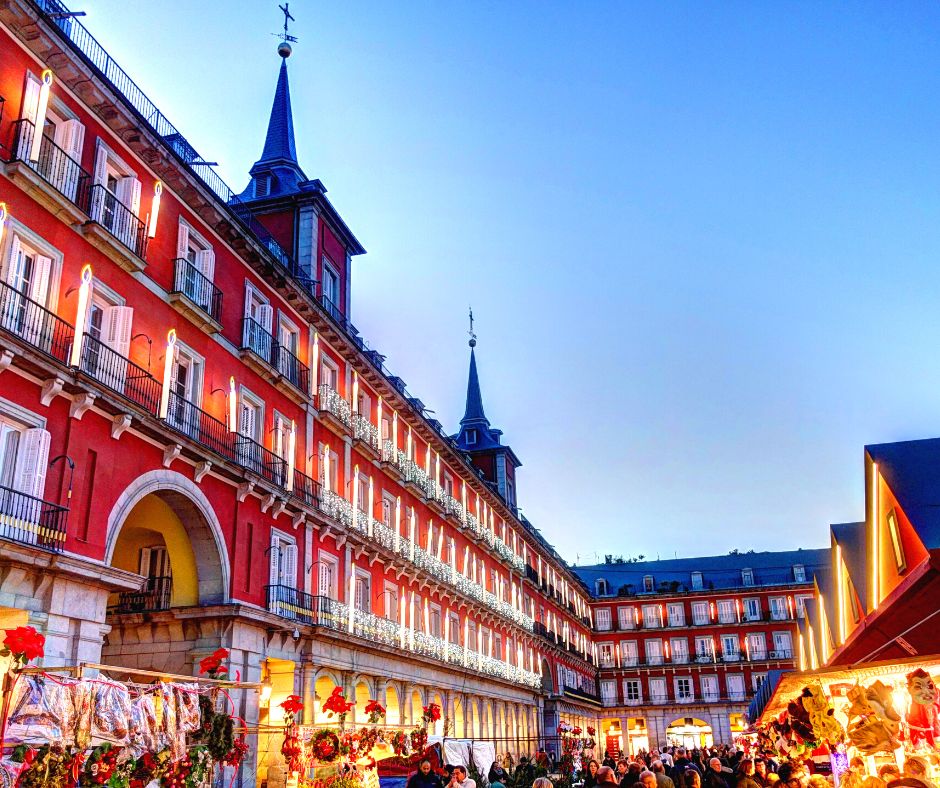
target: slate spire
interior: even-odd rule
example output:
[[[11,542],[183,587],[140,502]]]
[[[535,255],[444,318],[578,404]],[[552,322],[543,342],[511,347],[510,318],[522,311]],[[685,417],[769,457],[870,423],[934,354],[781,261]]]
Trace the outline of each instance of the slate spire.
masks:
[[[484,412],[482,396],[475,357],[474,347],[476,343],[474,338],[471,342],[471,351],[465,413],[460,422],[461,426],[469,424],[475,424],[489,427],[489,422]]]

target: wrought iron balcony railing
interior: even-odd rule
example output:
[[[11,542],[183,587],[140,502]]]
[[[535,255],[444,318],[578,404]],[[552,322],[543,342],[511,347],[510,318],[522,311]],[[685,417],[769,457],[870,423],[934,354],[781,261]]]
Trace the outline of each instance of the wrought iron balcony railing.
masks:
[[[201,309],[214,321],[221,323],[222,291],[213,284],[192,262],[184,258],[175,258],[174,263],[174,281],[172,293],[178,293],[183,295]]]
[[[308,476],[298,469],[295,468],[291,495],[311,508],[315,508],[320,505],[321,495],[321,487],[319,482]]]
[[[35,124],[30,120],[23,118],[13,122],[13,139],[11,147],[11,161],[21,161],[33,170],[47,183],[82,211],[88,214],[89,204],[89,190],[92,179],[89,173],[51,138],[44,134],[40,146],[38,159],[34,161],[30,160],[30,154],[35,133]]]
[[[267,481],[277,486],[284,487],[286,482],[287,464],[284,459],[251,438],[240,434],[235,434],[235,456],[238,463]]]
[[[273,353],[275,341],[271,333],[258,321],[250,317],[244,317],[243,321],[242,342],[241,349],[250,351],[256,356],[268,364],[273,364]]]
[[[147,371],[86,332],[83,338],[81,358],[81,370],[107,388],[136,404],[152,415],[157,414],[161,397],[161,384]]]
[[[74,334],[72,326],[44,307],[16,290],[5,282],[0,281],[0,328],[16,336],[44,354],[63,364],[68,364]]]
[[[110,608],[109,612],[121,614],[152,612],[166,610],[170,608],[172,588],[172,579],[170,576],[148,577],[140,591],[120,592],[118,603]]]
[[[235,446],[236,434],[230,431],[226,424],[171,390],[169,394],[167,416],[166,420],[169,425],[211,451],[231,461],[237,461]]]
[[[103,184],[97,183],[91,186],[88,213],[92,220],[105,228],[118,240],[135,254],[142,259],[146,257],[147,236],[145,223],[127,206]]]
[[[309,395],[309,378],[310,372],[309,367],[305,364],[286,346],[276,341],[273,350],[273,364],[280,374],[298,390]]]
[[[27,545],[35,546],[54,552],[60,552],[65,544],[68,509],[5,486],[0,486],[0,537]]]
[[[268,610],[286,619],[301,624],[326,627],[341,632],[348,632],[383,647],[413,652],[439,661],[463,666],[480,672],[535,688],[541,687],[541,674],[526,670],[451,642],[446,642],[439,636],[408,627],[370,612],[350,608],[344,603],[322,596],[315,596],[286,585],[265,586]]]

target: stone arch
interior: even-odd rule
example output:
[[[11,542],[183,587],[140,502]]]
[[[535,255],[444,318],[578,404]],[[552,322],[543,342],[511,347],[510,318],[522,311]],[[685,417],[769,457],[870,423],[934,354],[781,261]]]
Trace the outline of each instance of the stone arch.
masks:
[[[323,704],[331,694],[334,688],[343,686],[342,677],[329,670],[321,669],[315,674],[314,681],[314,690],[316,698],[316,706],[314,718],[314,723],[335,723],[336,719],[335,716],[331,719],[323,709]]]
[[[423,689],[415,686],[409,686],[407,689],[408,693],[407,702],[411,716],[410,723],[416,725],[420,723],[423,715],[423,706],[426,705]]]
[[[400,691],[393,682],[387,682],[384,689],[385,694],[384,701],[381,701],[386,708],[386,715],[385,722],[389,725],[404,725],[402,697]]]
[[[434,692],[430,702],[438,704],[441,710],[441,719],[434,723],[429,731],[430,734],[439,736],[443,734],[444,716],[449,713],[443,697],[440,692]]]
[[[481,738],[479,703],[476,698],[469,698],[469,729],[466,734],[471,738]]]
[[[493,710],[491,702],[487,700],[483,705],[482,733],[481,738],[493,738],[494,734],[493,725]]]
[[[554,694],[554,684],[552,672],[548,660],[543,658],[541,664],[541,668],[542,688],[543,692],[550,694]]]
[[[458,738],[462,738],[466,736],[466,720],[464,703],[463,699],[459,694],[454,694],[452,702],[452,706],[451,717],[453,721],[452,728],[452,735]]]
[[[361,723],[367,722],[368,716],[365,709],[369,702],[373,698],[372,687],[372,682],[365,677],[359,676],[353,680],[353,698],[349,699],[355,701],[354,714],[354,721]]]
[[[113,564],[114,553],[122,528],[136,506],[150,495],[156,496],[178,516],[189,538],[195,560],[198,584],[198,601],[201,605],[226,603],[229,599],[230,579],[231,573],[227,546],[217,517],[210,503],[198,485],[178,472],[162,469],[144,473],[125,488],[113,506],[108,518],[105,552],[105,563]]]

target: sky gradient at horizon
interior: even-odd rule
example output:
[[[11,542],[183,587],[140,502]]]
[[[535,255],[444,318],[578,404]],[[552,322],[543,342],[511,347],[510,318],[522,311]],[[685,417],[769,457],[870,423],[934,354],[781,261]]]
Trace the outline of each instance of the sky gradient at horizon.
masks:
[[[940,140],[940,7],[928,4],[518,3],[290,3],[299,42],[288,62],[299,160],[308,177],[323,179],[333,203],[370,253],[353,261],[353,323],[450,431],[463,413],[468,361],[466,308],[472,303],[479,340],[477,355],[486,413],[522,460],[518,487],[521,509],[567,560],[594,563],[607,553],[666,557],[828,545],[828,524],[863,518],[863,444],[940,435],[940,365],[937,350]],[[273,36],[283,23],[276,2],[132,3],[87,0],[85,25],[237,192],[260,153],[280,62]]]

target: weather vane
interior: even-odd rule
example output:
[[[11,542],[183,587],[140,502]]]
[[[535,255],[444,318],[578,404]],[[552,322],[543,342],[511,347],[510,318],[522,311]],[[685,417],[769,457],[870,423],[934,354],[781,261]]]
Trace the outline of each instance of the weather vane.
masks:
[[[476,346],[476,335],[473,329],[474,319],[472,309],[472,305],[469,309],[469,329],[468,333],[470,337],[469,346],[472,348]]]
[[[289,34],[289,21],[296,21],[289,11],[289,2],[285,1],[284,5],[279,5],[278,7],[284,15],[284,22],[283,33],[273,33],[271,34],[278,37],[282,40],[278,48],[279,54],[285,58],[289,56],[292,50],[290,44],[291,42],[297,43],[299,39],[295,36]]]

